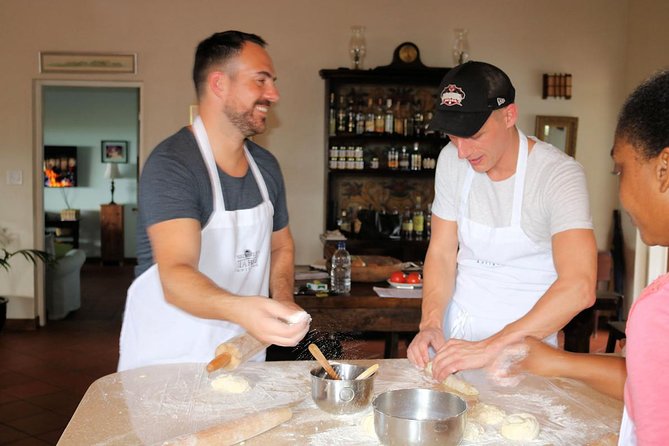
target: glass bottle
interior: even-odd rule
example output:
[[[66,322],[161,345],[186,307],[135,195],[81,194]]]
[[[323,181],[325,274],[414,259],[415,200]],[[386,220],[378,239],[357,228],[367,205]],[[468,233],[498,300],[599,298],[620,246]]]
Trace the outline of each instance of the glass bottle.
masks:
[[[422,157],[419,148],[419,143],[415,141],[413,148],[413,150],[411,154],[410,167],[411,170],[421,170],[422,168]]]
[[[354,97],[352,93],[348,98],[347,115],[347,133],[351,134],[355,133],[356,121],[356,116],[354,102]]]
[[[335,107],[335,93],[330,93],[329,110],[329,136],[335,136],[337,128],[337,113]]]
[[[469,50],[469,46],[467,34],[468,33],[467,29],[459,28],[454,30],[453,58],[454,65],[459,65],[469,60],[470,55]]]
[[[404,135],[404,123],[405,119],[403,114],[403,110],[401,105],[401,101],[397,100],[395,105],[394,118],[394,134]]]
[[[377,105],[374,114],[375,118],[374,131],[376,133],[383,133],[385,128],[385,119],[383,107],[383,99],[378,97]]]
[[[421,101],[417,100],[414,104],[414,110],[413,123],[414,135],[418,137],[424,136],[423,132],[424,130],[424,118]]]
[[[413,236],[413,221],[412,214],[408,206],[405,206],[404,213],[402,217],[401,229],[401,238],[405,240],[412,240]]]
[[[384,132],[387,134],[392,134],[394,129],[394,116],[392,106],[392,98],[387,98],[386,102],[386,106],[384,116]]]
[[[351,37],[349,43],[349,51],[351,58],[351,69],[361,69],[366,52],[365,30],[365,26],[351,26]]]
[[[365,120],[365,133],[375,133],[375,116],[374,111],[373,98],[369,97],[367,102],[367,106]]]
[[[344,101],[345,99],[342,95],[339,98],[339,105],[337,111],[337,133],[345,133],[347,129],[347,121],[346,123],[347,115]]]
[[[346,249],[345,241],[339,241],[337,244],[337,248],[333,255],[331,260],[330,281],[330,291],[334,294],[345,295],[350,293],[351,287],[351,259],[350,255]]]
[[[429,240],[431,237],[431,220],[432,214],[431,210],[432,206],[432,203],[428,203],[427,208],[427,210],[425,218],[425,238]]]
[[[421,197],[417,195],[415,206],[412,217],[414,240],[423,240],[425,217],[421,205]]]
[[[410,157],[406,146],[403,146],[400,153],[399,158],[399,166],[400,170],[409,170],[410,168]]]
[[[366,120],[364,107],[364,103],[361,99],[357,105],[357,110],[355,118],[356,123],[355,128],[355,133],[359,135],[365,133]]]

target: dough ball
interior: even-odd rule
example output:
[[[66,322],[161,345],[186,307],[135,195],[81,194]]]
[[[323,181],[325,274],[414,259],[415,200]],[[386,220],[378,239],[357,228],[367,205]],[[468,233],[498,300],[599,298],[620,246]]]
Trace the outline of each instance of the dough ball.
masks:
[[[221,375],[214,379],[211,383],[212,388],[218,392],[232,394],[238,394],[248,392],[251,388],[248,381],[243,376],[235,375],[229,375]]]
[[[502,436],[510,440],[523,441],[530,441],[536,439],[540,431],[539,423],[534,415],[526,413],[517,413],[509,415],[505,418],[500,428],[500,432]]]
[[[462,379],[452,374],[451,374],[441,383],[444,388],[448,391],[452,391],[459,394],[467,396],[475,396],[479,395],[479,391],[474,386]],[[428,362],[424,370],[425,375],[432,378],[432,362]]]
[[[299,311],[289,316],[286,320],[290,325],[298,323],[304,320],[310,319],[310,315],[305,311]]]
[[[478,423],[474,421],[467,420],[464,431],[463,436],[463,440],[474,442],[480,441],[484,435],[485,431],[483,427]]]
[[[468,416],[473,419],[484,425],[490,425],[494,426],[504,422],[507,413],[499,407],[479,402],[470,409]]]
[[[372,412],[364,416],[361,421],[360,425],[363,431],[367,435],[372,436],[376,436],[375,428],[374,423],[374,413]]]

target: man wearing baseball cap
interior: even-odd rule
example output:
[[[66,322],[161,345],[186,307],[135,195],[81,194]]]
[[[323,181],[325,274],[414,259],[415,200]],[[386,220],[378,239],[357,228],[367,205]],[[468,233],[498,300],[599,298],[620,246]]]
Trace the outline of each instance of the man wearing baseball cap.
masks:
[[[579,163],[554,146],[524,135],[516,126],[518,115],[514,88],[509,78],[502,70],[488,63],[471,61],[451,69],[441,82],[436,112],[429,129],[446,133],[452,141],[441,151],[436,170],[431,239],[425,261],[421,329],[409,347],[407,356],[416,366],[424,367],[430,359],[430,350],[434,351],[432,369],[434,377],[440,380],[454,371],[491,366],[507,346],[529,335],[557,345],[556,333],[582,310],[593,304],[596,278],[596,247],[591,220],[585,175]]]

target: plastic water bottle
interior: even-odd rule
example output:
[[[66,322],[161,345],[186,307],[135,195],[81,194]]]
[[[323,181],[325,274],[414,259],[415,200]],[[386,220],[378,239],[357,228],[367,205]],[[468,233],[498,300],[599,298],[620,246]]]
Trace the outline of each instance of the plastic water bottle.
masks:
[[[350,293],[351,287],[351,258],[346,248],[344,241],[339,241],[337,245],[337,249],[333,255],[331,260],[330,283],[330,289],[333,294],[346,294]]]

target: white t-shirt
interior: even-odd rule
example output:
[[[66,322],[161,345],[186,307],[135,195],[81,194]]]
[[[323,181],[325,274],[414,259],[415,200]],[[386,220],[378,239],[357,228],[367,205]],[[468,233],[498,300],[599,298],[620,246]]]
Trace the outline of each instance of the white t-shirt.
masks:
[[[570,229],[593,229],[592,225],[585,174],[581,165],[571,157],[553,146],[529,136],[536,142],[528,157],[522,208],[521,227],[531,240],[543,247],[550,247],[552,235]],[[501,181],[493,181],[484,173],[475,173],[470,192],[466,216],[475,222],[494,227],[504,227],[510,225],[515,175]],[[458,159],[457,148],[450,142],[440,153],[437,164],[435,178],[435,199],[431,211],[440,218],[452,221],[457,221],[457,208],[459,204],[466,172],[469,168],[469,161]]]

